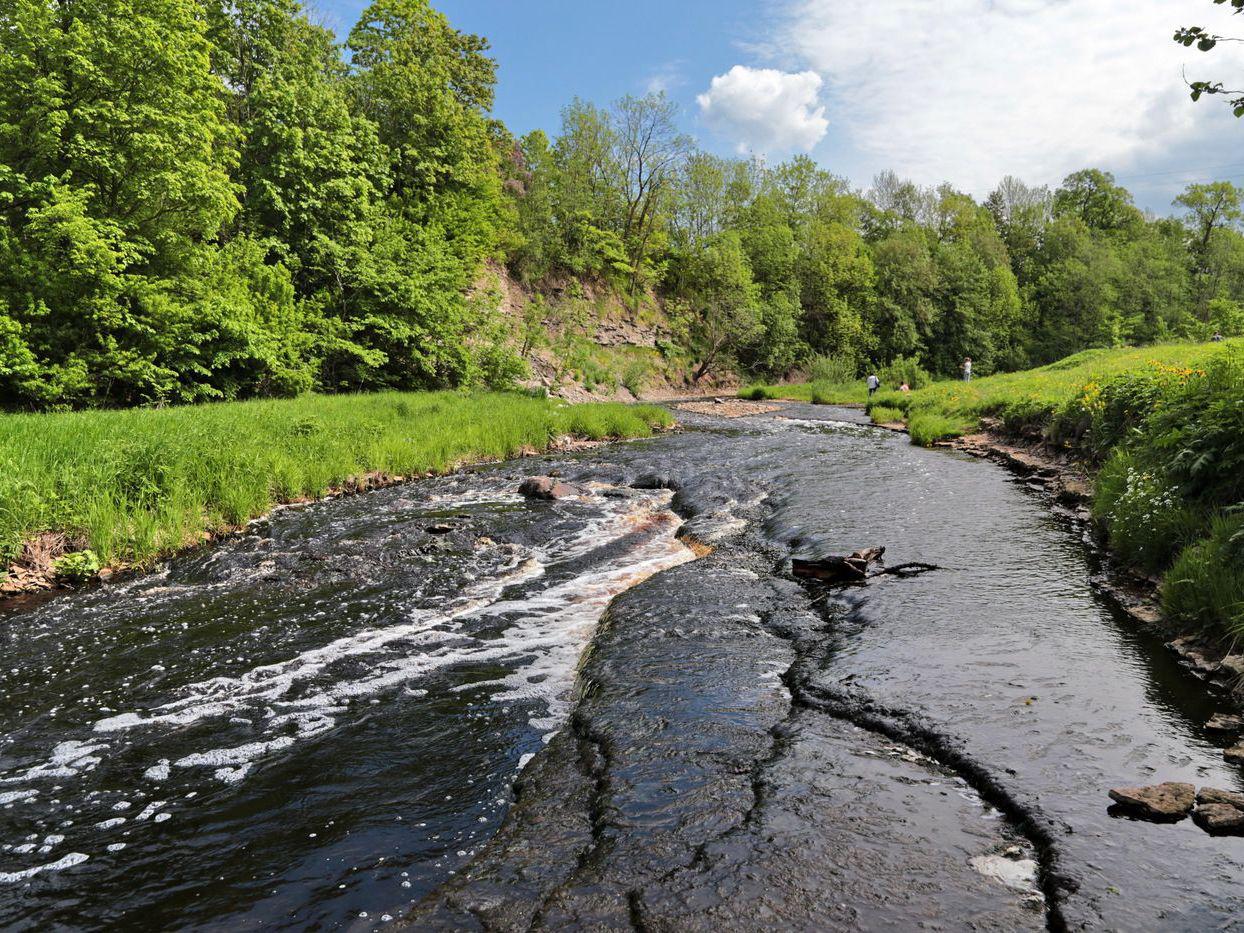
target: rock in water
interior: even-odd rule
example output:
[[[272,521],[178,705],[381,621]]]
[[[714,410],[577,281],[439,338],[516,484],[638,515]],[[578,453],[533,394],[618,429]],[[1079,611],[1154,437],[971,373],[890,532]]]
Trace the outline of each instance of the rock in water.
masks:
[[[1230,762],[1244,764],[1244,744],[1240,744],[1227,749],[1223,753],[1224,759]]]
[[[518,490],[520,494],[529,499],[546,500],[553,500],[575,495],[578,490],[549,476],[540,476],[526,478],[520,485]]]
[[[1200,790],[1197,795],[1197,806],[1214,805],[1222,805],[1231,806],[1244,811],[1244,793],[1214,788],[1206,787]]]
[[[1227,714],[1217,714],[1205,723],[1205,728],[1208,732],[1224,734],[1237,734],[1244,731],[1244,718],[1237,715]]]
[[[1186,818],[1192,810],[1196,800],[1196,793],[1193,784],[1174,782],[1168,782],[1152,786],[1115,788],[1109,791],[1109,795],[1127,814],[1157,822],[1174,822]]]
[[[1212,835],[1244,835],[1244,811],[1234,806],[1222,803],[1210,803],[1198,807],[1193,814],[1193,821],[1204,830]]]

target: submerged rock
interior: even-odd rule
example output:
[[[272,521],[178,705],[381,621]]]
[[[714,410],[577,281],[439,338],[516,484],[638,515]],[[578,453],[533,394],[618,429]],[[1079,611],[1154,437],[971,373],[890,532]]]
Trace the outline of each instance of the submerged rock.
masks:
[[[1190,814],[1196,801],[1196,793],[1193,784],[1177,782],[1169,782],[1151,786],[1115,788],[1109,791],[1109,797],[1117,803],[1121,809],[1133,816],[1158,822],[1182,820]]]
[[[526,478],[520,485],[518,490],[520,494],[529,499],[545,500],[549,501],[570,496],[576,495],[578,490],[549,476],[540,476]]]

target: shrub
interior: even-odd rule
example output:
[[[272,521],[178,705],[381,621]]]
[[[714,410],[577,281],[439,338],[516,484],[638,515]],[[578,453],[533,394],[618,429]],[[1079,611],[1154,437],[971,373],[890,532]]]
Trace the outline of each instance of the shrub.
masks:
[[[1181,548],[1195,540],[1205,526],[1203,510],[1185,501],[1174,484],[1153,469],[1144,467],[1137,456],[1121,450],[1109,460],[1099,473],[1093,511],[1095,516],[1107,532],[1110,544],[1116,555],[1129,564],[1153,572],[1165,569]]]
[[[897,388],[906,382],[913,391],[922,388],[932,383],[932,375],[920,366],[919,356],[909,357],[899,356],[887,366],[882,368],[878,375],[883,385]]]
[[[101,570],[101,564],[96,554],[90,549],[67,554],[53,561],[53,571],[57,579],[65,582],[76,583],[84,582],[94,577]]]
[[[858,368],[854,358],[844,355],[820,356],[813,359],[808,366],[808,376],[809,382],[833,385],[843,385],[855,381],[858,375]]]
[[[739,398],[747,400],[759,401],[766,400],[769,396],[768,391],[765,386],[757,385],[740,390],[738,394]]]

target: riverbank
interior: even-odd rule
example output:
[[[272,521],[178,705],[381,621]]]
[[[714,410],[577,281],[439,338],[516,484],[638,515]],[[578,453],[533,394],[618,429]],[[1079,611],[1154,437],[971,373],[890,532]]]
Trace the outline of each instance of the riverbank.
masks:
[[[9,595],[88,580],[101,573],[142,565],[244,525],[278,505],[392,485],[465,465],[548,451],[570,438],[590,441],[648,436],[673,424],[671,415],[659,407],[601,403],[576,405],[515,393],[404,393],[392,392],[137,410],[0,416],[0,447],[5,461],[0,476],[0,557],[8,567],[0,591]]]

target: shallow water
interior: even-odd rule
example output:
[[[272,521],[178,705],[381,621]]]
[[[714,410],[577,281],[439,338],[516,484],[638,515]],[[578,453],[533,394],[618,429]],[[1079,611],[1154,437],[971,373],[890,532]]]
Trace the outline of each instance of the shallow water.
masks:
[[[580,924],[639,910],[657,924],[725,927],[949,924],[1015,929],[1047,922],[1028,871],[1041,845],[954,768],[841,713],[790,701],[792,683],[814,698],[842,692],[919,721],[982,768],[1054,837],[1058,867],[1079,889],[1061,892],[1057,912],[1069,922],[1128,929],[1230,927],[1243,912],[1244,841],[1208,838],[1189,822],[1165,827],[1110,818],[1105,791],[1115,784],[1179,779],[1223,787],[1244,786],[1201,726],[1218,705],[1156,642],[1115,613],[1090,585],[1097,557],[1041,497],[993,464],[915,447],[844,412],[794,405],[773,416],[727,422],[688,417],[689,432],[566,458],[525,461],[275,514],[236,541],[180,559],[153,575],[54,600],[0,619],[0,923],[17,926],[372,928],[444,884],[472,891],[464,875],[510,809],[514,779],[571,716],[579,655],[590,642],[580,728],[607,751],[601,772],[577,790],[567,732],[528,771],[533,794],[551,795],[542,812],[592,810],[555,838],[520,808],[510,832],[530,846],[486,851],[483,865],[543,858],[553,867],[539,891],[545,923]],[[838,552],[887,544],[891,563],[923,559],[946,570],[830,595],[785,583],[780,558],[793,550]],[[720,544],[717,554],[691,565],[667,492],[626,488],[651,472],[674,479],[688,532]],[[588,492],[556,503],[527,503],[513,493],[520,477],[555,468]]]

